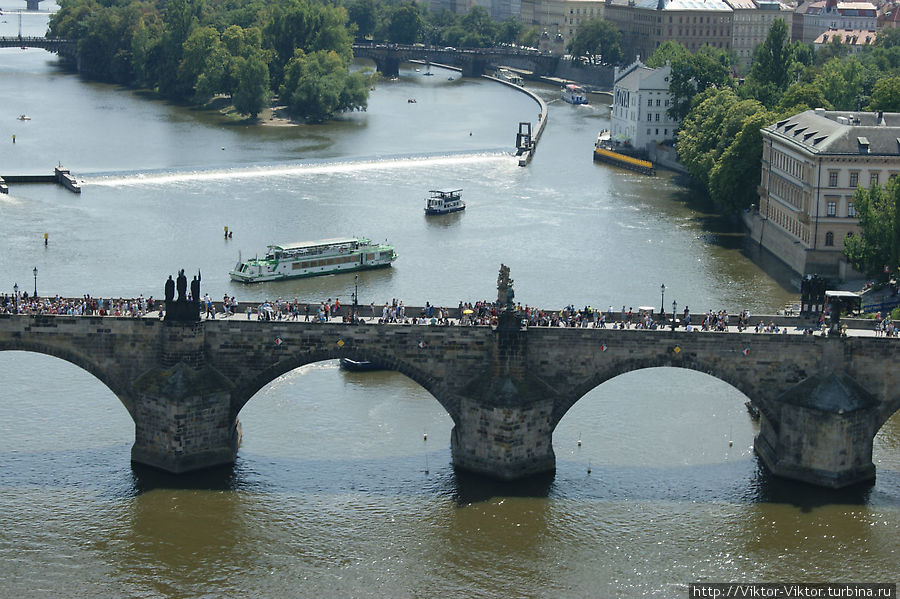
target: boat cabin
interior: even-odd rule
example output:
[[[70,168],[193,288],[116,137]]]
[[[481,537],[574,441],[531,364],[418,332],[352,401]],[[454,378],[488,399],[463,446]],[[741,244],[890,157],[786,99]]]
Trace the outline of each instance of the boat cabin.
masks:
[[[465,209],[465,204],[461,199],[461,189],[447,191],[441,190],[429,190],[430,196],[426,201],[425,210],[426,214],[444,214],[459,211]]]

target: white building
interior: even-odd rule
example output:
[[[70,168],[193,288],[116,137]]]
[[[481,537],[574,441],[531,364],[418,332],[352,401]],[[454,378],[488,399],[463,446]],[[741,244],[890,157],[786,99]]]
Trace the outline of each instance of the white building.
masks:
[[[848,266],[843,255],[844,238],[859,232],[853,198],[858,186],[881,184],[900,173],[900,113],[828,111],[820,108],[800,113],[762,129],[763,144],[761,172],[759,213],[752,216],[752,238],[773,253],[799,274],[817,274],[845,278],[848,274]]]
[[[669,65],[655,69],[645,66],[639,59],[625,69],[616,68],[614,72],[614,85],[611,115],[611,136],[614,141],[629,144],[638,149],[645,149],[650,145],[672,138],[679,122],[668,116],[671,100],[669,85],[671,69]]]

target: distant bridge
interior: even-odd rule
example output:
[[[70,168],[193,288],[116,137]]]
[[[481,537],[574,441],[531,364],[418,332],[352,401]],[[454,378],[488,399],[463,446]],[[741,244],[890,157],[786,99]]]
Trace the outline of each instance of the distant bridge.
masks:
[[[77,42],[69,39],[31,36],[10,36],[8,37],[0,37],[0,48],[10,48],[14,47],[25,48],[40,48],[57,54],[60,56],[74,61],[76,57],[77,47]]]
[[[479,77],[491,66],[506,65],[529,68],[537,75],[551,76],[559,64],[560,57],[533,50],[503,47],[497,48],[461,48],[390,44],[370,44],[354,43],[353,48],[354,56],[358,58],[369,58],[375,62],[377,70],[385,76],[397,76],[399,72],[399,65],[404,62],[417,61],[451,65],[461,68],[463,77]]]

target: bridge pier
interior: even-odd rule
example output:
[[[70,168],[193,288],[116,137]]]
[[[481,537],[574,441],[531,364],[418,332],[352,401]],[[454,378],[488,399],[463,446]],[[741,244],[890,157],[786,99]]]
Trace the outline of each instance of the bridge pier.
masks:
[[[231,404],[231,383],[219,372],[205,364],[203,324],[162,323],[160,366],[142,375],[133,383],[134,397],[135,444],[132,449],[132,461],[174,473],[180,473],[234,462],[240,438],[240,426]]]
[[[878,428],[874,398],[845,373],[810,377],[785,392],[774,405],[761,410],[760,431],[754,442],[754,448],[768,469],[775,475],[826,487],[839,488],[854,484],[873,481],[875,477],[875,467],[872,461],[873,440]]]
[[[399,67],[401,62],[399,58],[388,56],[382,56],[380,57],[374,57],[373,60],[376,66],[376,70],[381,73],[385,77],[399,77]]]
[[[510,480],[555,471],[555,456],[552,445],[553,415],[556,396],[552,389],[537,377],[530,373],[527,364],[528,332],[520,329],[518,318],[513,312],[507,311],[502,313],[493,336],[490,367],[482,376],[474,378],[464,389],[460,401],[459,417],[451,435],[451,449],[454,467],[505,480]]]

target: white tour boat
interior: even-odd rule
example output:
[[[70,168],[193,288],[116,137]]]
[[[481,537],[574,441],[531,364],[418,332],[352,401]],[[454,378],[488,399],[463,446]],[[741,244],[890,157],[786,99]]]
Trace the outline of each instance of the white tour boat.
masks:
[[[432,190],[428,192],[432,195],[426,201],[425,211],[426,215],[438,215],[451,213],[461,211],[465,209],[465,204],[461,199],[461,189],[448,191]]]
[[[562,89],[561,94],[561,98],[568,103],[579,105],[580,104],[588,104],[586,93],[584,89],[577,85],[573,84],[567,84]]]
[[[232,279],[239,282],[251,283],[330,274],[365,269],[390,266],[397,256],[392,245],[375,243],[365,238],[337,238],[281,245],[269,245],[265,257],[241,261],[240,254],[237,264],[229,274]]]
[[[499,68],[496,74],[496,78],[503,80],[518,86],[524,86],[524,80],[519,74],[509,70],[505,68]]]

